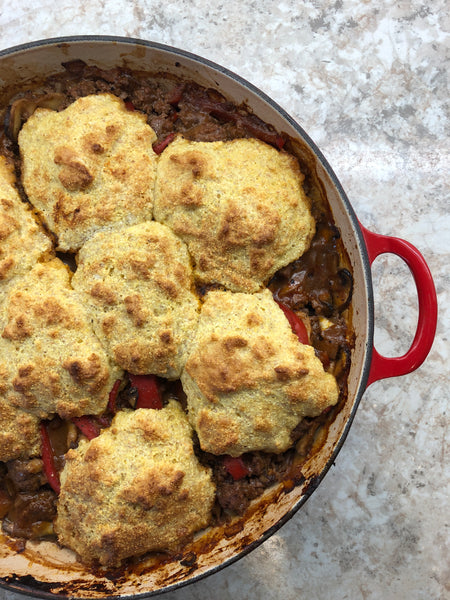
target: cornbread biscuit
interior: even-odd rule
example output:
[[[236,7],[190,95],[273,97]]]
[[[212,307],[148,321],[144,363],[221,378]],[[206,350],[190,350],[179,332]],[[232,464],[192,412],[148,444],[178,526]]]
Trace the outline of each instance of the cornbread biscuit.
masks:
[[[156,164],[156,156],[151,145],[156,139],[155,133],[147,123],[144,114],[128,111],[121,99],[109,94],[81,97],[61,112],[38,108],[24,125],[19,135],[23,183],[30,202],[40,211],[50,230],[57,234],[59,250],[76,250],[97,230],[114,226],[141,222],[152,218],[153,192]]]
[[[25,203],[21,199],[14,185],[15,177],[12,171],[7,164],[4,157],[0,156],[0,298],[5,291],[7,283],[16,277],[22,275],[29,270],[42,258],[50,256],[52,249],[51,241],[37,222]]]
[[[121,373],[119,369],[111,366],[108,358],[92,330],[81,300],[70,287],[69,270],[58,258],[46,263],[38,264],[17,283],[10,288],[0,308],[0,374],[4,374],[0,382],[0,399],[4,402],[39,418],[46,418],[56,413],[65,418],[89,414],[98,414],[105,409],[112,386]],[[2,422],[0,428],[8,426]]]
[[[201,312],[198,329],[181,379],[187,398],[190,421],[198,435],[202,449],[210,453],[237,456],[248,451],[282,452],[292,445],[291,433],[304,416],[317,416],[327,407],[336,403],[338,398],[338,387],[333,376],[325,372],[319,359],[315,356],[313,347],[301,344],[269,291],[265,291],[253,295],[216,291],[209,292]]]
[[[96,333],[110,355],[121,367],[134,374],[145,374],[150,373],[169,378],[178,378],[185,361],[187,345],[196,327],[199,311],[199,300],[193,292],[193,275],[186,246],[164,225],[154,222],[148,222],[111,232],[100,232],[84,245],[78,255],[78,267],[72,281],[74,288],[83,294],[83,301],[93,321]]]
[[[207,283],[218,283],[234,291],[254,292],[260,289],[276,271],[299,257],[307,249],[314,234],[315,224],[310,211],[310,203],[302,188],[303,176],[295,158],[256,139],[237,139],[225,142],[192,142],[178,137],[162,154],[158,163],[155,192],[154,219],[166,224],[186,242],[195,262],[195,272],[199,279]]]
[[[215,492],[209,468],[200,465],[194,453],[190,427],[185,414],[176,401],[170,401],[166,407],[160,410],[145,409],[117,414],[108,430],[104,430],[100,436],[67,453],[65,466],[61,476],[61,492],[58,503],[58,514],[55,526],[59,542],[77,552],[86,564],[99,563],[106,566],[117,566],[123,559],[150,551],[175,551],[197,531],[209,524]]]
[[[0,372],[0,460],[4,462],[19,458],[26,458],[39,455],[41,451],[39,429],[39,420],[38,418],[10,405],[2,396],[3,373]]]

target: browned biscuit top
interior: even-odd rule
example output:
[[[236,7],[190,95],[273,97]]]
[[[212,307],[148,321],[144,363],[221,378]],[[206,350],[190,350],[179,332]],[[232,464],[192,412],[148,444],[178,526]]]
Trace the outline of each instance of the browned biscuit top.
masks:
[[[12,279],[25,273],[39,260],[45,256],[49,256],[52,250],[52,245],[50,240],[36,220],[27,206],[21,199],[14,185],[15,178],[4,157],[0,156],[0,298],[7,285]]]
[[[185,414],[176,402],[171,402],[161,410],[145,409],[118,413],[110,428],[89,443],[83,443],[75,450],[69,451],[61,479],[62,487],[58,505],[56,528],[60,542],[76,551],[87,564],[98,563],[108,566],[117,566],[122,559],[154,550],[159,551],[175,550],[188,540],[194,532],[206,526],[210,521],[215,489],[209,468],[201,466],[194,453],[190,427]]]
[[[157,136],[147,123],[144,114],[128,111],[121,99],[109,94],[81,97],[61,112],[38,108],[24,125],[19,135],[19,142],[22,159],[22,175],[24,187],[30,201],[41,213],[50,230],[57,234],[59,250],[76,250],[97,230],[118,225],[137,223],[152,218],[153,192],[156,167],[156,155],[151,147]]]
[[[300,344],[283,313],[274,301],[270,292],[266,290],[252,295],[248,294],[212,291],[208,294],[200,315],[199,325],[182,377],[183,387],[187,395],[190,421],[198,435],[202,449],[213,454],[228,454],[236,456],[248,451],[261,450],[271,452],[282,452],[292,444],[290,434],[304,416],[318,416],[326,408],[337,403],[338,389],[334,376],[325,372],[311,345]]]
[[[5,462],[10,460],[39,455],[41,451],[39,429],[39,419],[35,416],[13,406],[3,397],[2,386],[7,386],[6,374],[3,370],[0,364],[0,454],[1,460]]]
[[[0,306],[0,373],[4,373],[1,396],[4,401],[39,418],[47,418],[56,413],[64,418],[99,413],[106,407],[109,392],[121,372],[117,367],[113,367],[92,330],[81,300],[69,285],[69,271],[58,258],[49,262],[37,265],[17,283],[11,287],[4,302]]]
[[[234,291],[254,292],[261,288],[276,271],[296,259],[308,248],[316,227],[310,211],[310,203],[302,188],[303,176],[294,157],[255,139],[238,139],[227,142],[192,142],[178,137],[162,154],[158,163],[154,211],[155,219],[166,224],[186,242],[195,262],[195,274],[206,283],[219,283]]]
[[[154,374],[172,379],[178,378],[184,365],[188,344],[197,324],[199,309],[199,300],[193,292],[193,276],[189,256],[185,245],[167,226],[154,222],[148,222],[111,232],[100,232],[84,245],[79,254],[78,267],[72,281],[73,287],[83,295],[83,301],[93,321],[96,332],[112,359],[123,368],[134,374]]]

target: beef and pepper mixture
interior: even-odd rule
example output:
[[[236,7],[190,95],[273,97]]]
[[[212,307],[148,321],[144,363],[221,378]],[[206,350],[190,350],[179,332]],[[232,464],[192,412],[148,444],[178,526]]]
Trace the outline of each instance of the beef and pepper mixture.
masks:
[[[283,453],[249,452],[237,457],[219,456],[202,451],[196,437],[193,444],[199,461],[212,469],[216,492],[213,514],[217,524],[235,515],[244,513],[252,499],[257,497],[268,487],[279,481],[299,482],[299,467],[321,439],[321,435],[344,401],[352,341],[350,310],[352,279],[339,234],[326,203],[318,199],[321,194],[313,193],[314,178],[305,165],[301,165],[306,172],[305,190],[313,199],[311,208],[316,224],[316,232],[309,248],[300,258],[277,272],[267,285],[301,342],[312,345],[325,370],[334,375],[339,387],[339,402],[318,416],[303,418],[291,435],[292,446]],[[47,80],[42,84],[13,96],[3,114],[4,131],[0,140],[0,153],[14,163],[19,190],[25,201],[27,196],[20,186],[22,165],[17,140],[22,125],[38,106],[62,110],[81,97],[102,93],[111,93],[123,100],[128,110],[143,112],[157,137],[153,145],[154,152],[160,155],[180,133],[187,140],[208,142],[241,138],[256,138],[278,149],[291,150],[290,141],[243,107],[236,107],[216,91],[173,77],[130,72],[125,69],[102,70],[79,61],[64,64],[64,72]],[[81,439],[92,439],[109,426],[117,411],[141,408],[161,408],[174,398],[186,410],[186,396],[179,380],[170,381],[162,377],[126,374],[112,387],[106,412],[98,416],[85,416],[63,419],[59,416],[40,422],[41,456],[0,463],[0,512],[4,532],[18,539],[37,539],[52,535],[60,485],[59,476],[68,450],[76,447]],[[72,253],[61,252],[57,255],[74,270],[77,266]],[[210,290],[221,286],[198,284],[196,292],[201,299]]]

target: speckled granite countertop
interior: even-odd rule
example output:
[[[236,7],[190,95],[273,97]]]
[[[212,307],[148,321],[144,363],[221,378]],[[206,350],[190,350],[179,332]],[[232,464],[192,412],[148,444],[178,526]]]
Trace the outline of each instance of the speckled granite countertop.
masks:
[[[448,408],[449,372],[449,269],[450,207],[448,187],[448,67],[449,27],[448,4],[443,0],[419,1],[318,0],[242,1],[178,0],[162,3],[151,0],[28,1],[21,3],[0,3],[0,48],[48,37],[79,34],[117,34],[153,40],[192,51],[232,69],[270,95],[298,121],[322,149],[342,183],[362,223],[374,231],[405,238],[418,247],[425,256],[435,277],[440,307],[437,337],[429,357],[423,366],[410,376],[374,383],[365,394],[347,440],[334,467],[306,505],[278,533],[241,561],[205,580],[163,597],[169,600],[217,598],[221,600],[300,599],[442,599],[450,597]],[[412,337],[417,317],[414,286],[408,270],[396,256],[376,260],[374,267],[378,348],[390,356],[405,352]],[[20,597],[0,589],[0,598],[15,600]]]

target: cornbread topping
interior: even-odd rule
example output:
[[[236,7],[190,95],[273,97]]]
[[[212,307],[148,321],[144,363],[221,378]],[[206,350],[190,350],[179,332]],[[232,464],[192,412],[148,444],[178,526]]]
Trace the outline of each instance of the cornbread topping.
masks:
[[[288,479],[298,481],[299,466],[314,449],[319,430],[326,427],[345,399],[352,335],[349,311],[353,281],[337,228],[314,177],[295,155],[290,141],[243,107],[236,107],[215,91],[169,76],[132,73],[123,68],[104,71],[76,60],[40,85],[17,93],[3,113],[5,133],[0,140],[0,512],[5,533],[24,540],[48,537],[73,550],[87,566],[118,567],[126,560],[150,552],[176,552],[199,531],[245,512],[250,502],[272,484]]]

